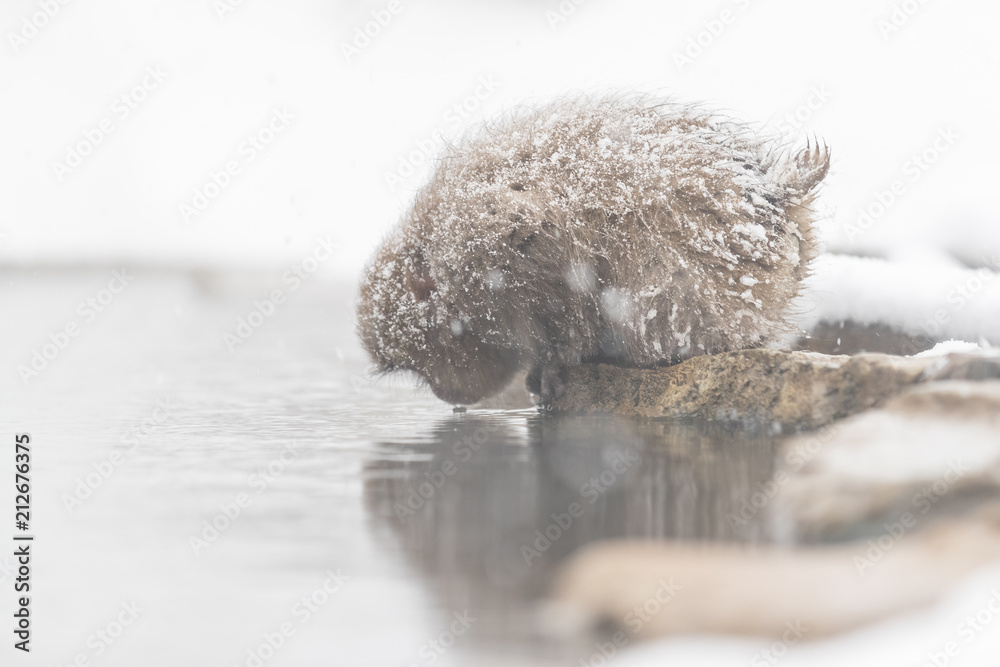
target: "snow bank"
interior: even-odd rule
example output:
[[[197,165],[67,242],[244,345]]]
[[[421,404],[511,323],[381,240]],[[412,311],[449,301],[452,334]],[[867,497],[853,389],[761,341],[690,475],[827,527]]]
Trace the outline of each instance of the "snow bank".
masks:
[[[990,268],[969,269],[951,263],[942,258],[923,257],[921,261],[893,261],[828,254],[816,260],[813,275],[807,280],[805,292],[796,305],[799,326],[808,331],[820,321],[838,322],[848,320],[862,324],[885,323],[912,335],[927,337],[937,341],[957,339],[995,345],[1000,344],[1000,274]]]
[[[981,346],[975,343],[957,340],[947,340],[937,344],[931,349],[919,353],[913,356],[919,358],[944,356],[953,353],[974,353],[982,350]]]

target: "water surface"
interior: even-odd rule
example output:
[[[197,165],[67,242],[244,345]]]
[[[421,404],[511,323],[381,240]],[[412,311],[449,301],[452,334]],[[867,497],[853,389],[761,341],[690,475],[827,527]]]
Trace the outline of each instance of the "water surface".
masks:
[[[69,664],[81,653],[99,665],[247,665],[253,651],[268,665],[575,665],[573,648],[540,632],[534,612],[561,561],[590,541],[620,537],[750,541],[763,539],[756,521],[737,526],[731,517],[773,472],[775,442],[770,436],[718,425],[542,415],[531,409],[457,412],[406,380],[373,382],[353,333],[353,285],[316,279],[292,294],[236,345],[230,336],[280,280],[270,275],[229,276],[165,272],[135,272],[134,282],[90,321],[80,314],[77,304],[101,292],[111,270],[67,272],[9,271],[0,275],[0,301],[9,315],[3,330],[2,437],[31,432],[34,444],[35,656],[39,664]],[[72,321],[81,329],[39,374],[23,382],[16,370]],[[141,607],[135,621],[107,645],[96,633],[114,623],[123,603]],[[0,609],[13,604],[5,581]]]

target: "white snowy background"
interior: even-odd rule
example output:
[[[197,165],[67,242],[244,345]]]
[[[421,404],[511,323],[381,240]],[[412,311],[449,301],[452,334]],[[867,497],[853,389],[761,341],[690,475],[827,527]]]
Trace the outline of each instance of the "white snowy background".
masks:
[[[977,291],[976,307],[958,314],[953,290],[975,275],[948,273],[957,263],[1000,268],[1000,217],[995,202],[1000,135],[1000,5],[990,0],[800,3],[793,0],[722,0],[716,4],[651,0],[558,0],[463,3],[456,0],[6,0],[0,9],[3,160],[0,161],[0,264],[102,264],[282,268],[302,258],[318,235],[331,235],[343,246],[334,271],[353,278],[426,175],[441,138],[455,137],[476,120],[530,100],[544,100],[568,92],[638,91],[703,102],[802,139],[817,134],[833,147],[833,171],[825,188],[823,237],[831,250],[932,266],[942,270],[935,283],[923,268],[916,272],[930,284],[908,289],[908,284],[879,285],[880,268],[821,271],[816,288],[852,303],[859,294],[876,303],[834,306],[830,315],[874,319],[888,303],[898,322],[916,330],[942,306],[951,321],[941,334],[975,339],[988,333],[956,321],[983,312],[991,325],[1000,325],[1000,281]],[[275,110],[284,109],[295,118],[259,151],[248,149],[247,138],[265,128]],[[240,172],[220,191],[210,192],[213,174],[235,159]],[[181,208],[210,186],[209,206],[186,221]],[[97,144],[67,173],[56,164],[65,164],[71,151]],[[162,80],[134,93],[148,67],[160,68]],[[91,142],[105,118],[112,131]],[[828,313],[813,304],[812,321]]]
[[[5,0],[0,7],[0,133],[0,266],[118,265],[186,268],[283,270],[308,254],[319,236],[342,245],[331,273],[353,280],[383,233],[394,224],[428,171],[440,143],[482,118],[522,103],[574,92],[636,91],[706,102],[745,120],[804,137],[817,134],[833,148],[834,162],[824,193],[823,239],[837,255],[820,260],[802,323],[825,317],[891,321],[914,333],[1000,342],[1000,214],[996,203],[1000,149],[1000,4],[992,0],[848,0],[820,3],[791,0],[725,0],[709,3],[638,0],[512,0],[476,3],[455,0],[341,1],[303,0]],[[914,636],[929,650],[947,641],[956,623],[985,604],[968,589],[932,610],[840,639],[793,648],[782,664],[923,664]],[[746,653],[747,643],[694,638],[641,647],[618,664],[731,664]],[[181,211],[233,160],[240,169],[203,210],[186,220]],[[996,664],[996,627],[965,653],[961,664]],[[248,151],[246,140],[266,128],[277,110],[293,117],[268,145]],[[391,5],[400,11],[348,56],[343,48]],[[69,173],[59,167],[72,151],[88,152]]]

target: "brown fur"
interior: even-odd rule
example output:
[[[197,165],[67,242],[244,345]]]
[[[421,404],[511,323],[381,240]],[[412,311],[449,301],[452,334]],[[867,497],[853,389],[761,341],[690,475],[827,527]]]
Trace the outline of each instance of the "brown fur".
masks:
[[[696,355],[757,346],[786,331],[787,308],[817,250],[810,204],[829,167],[829,152],[816,145],[791,155],[736,124],[686,106],[637,100],[583,98],[515,112],[449,150],[401,223],[381,246],[362,281],[358,317],[361,340],[381,371],[404,369],[417,372],[444,401],[469,404],[499,391],[520,368],[531,368],[528,386],[546,401],[562,393],[565,367],[598,359],[635,367],[669,363]]]

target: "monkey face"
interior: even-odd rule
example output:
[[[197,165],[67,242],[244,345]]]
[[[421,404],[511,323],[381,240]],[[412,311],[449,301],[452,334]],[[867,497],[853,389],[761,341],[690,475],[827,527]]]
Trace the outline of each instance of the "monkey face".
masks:
[[[471,404],[502,391],[520,367],[520,356],[517,352],[486,344],[469,332],[457,332],[457,324],[431,331],[431,336],[438,339],[437,344],[431,346],[422,369],[418,370],[438,398],[453,404]]]
[[[359,333],[363,344],[381,373],[397,371],[412,371],[418,374],[439,398],[452,404],[471,404],[502,390],[520,367],[519,353],[483,342],[472,330],[469,318],[452,312],[447,306],[446,296],[439,291],[419,248],[395,236],[386,242],[367,271],[362,285],[358,310]]]

